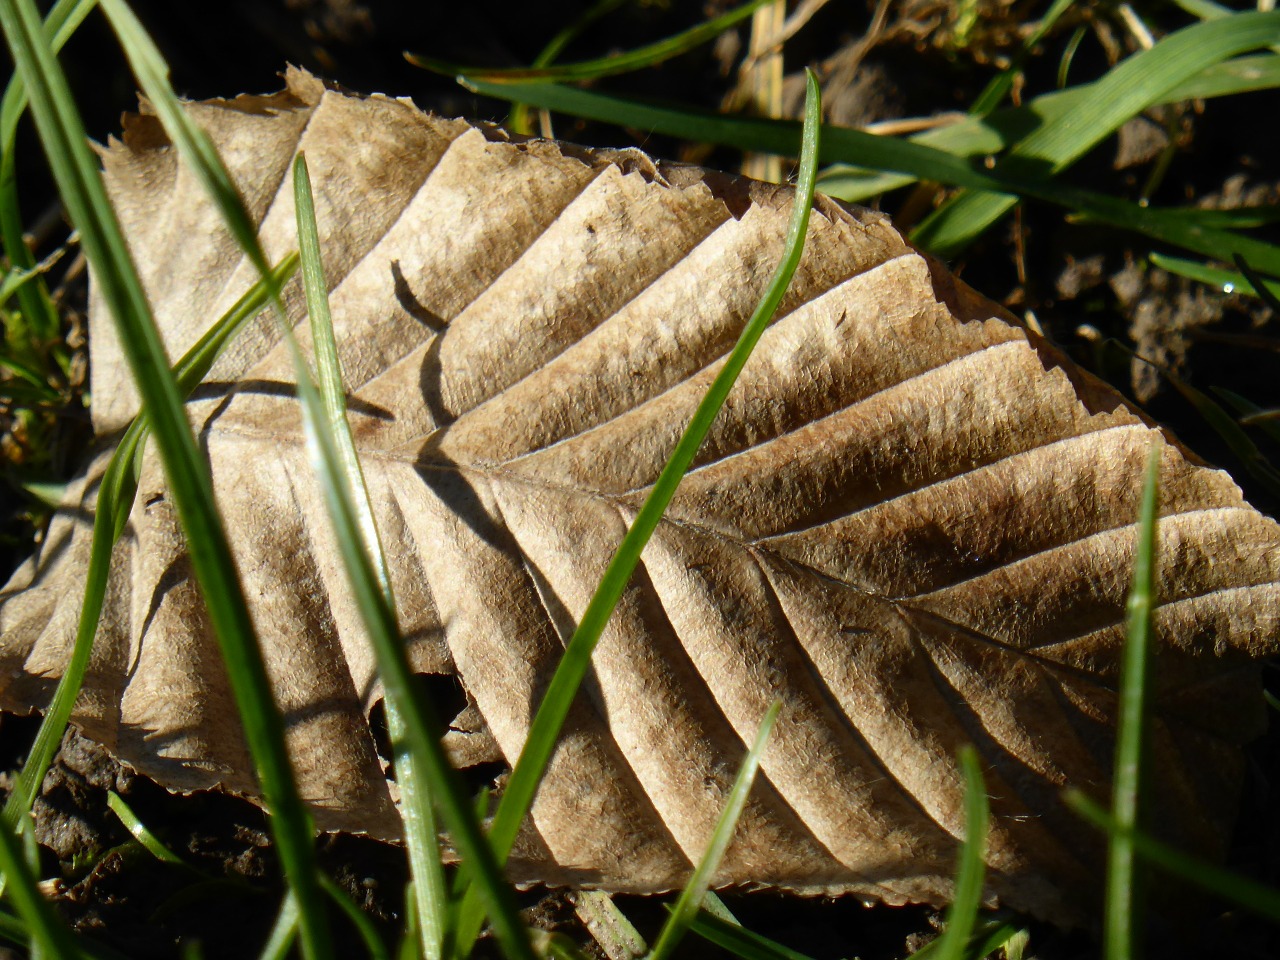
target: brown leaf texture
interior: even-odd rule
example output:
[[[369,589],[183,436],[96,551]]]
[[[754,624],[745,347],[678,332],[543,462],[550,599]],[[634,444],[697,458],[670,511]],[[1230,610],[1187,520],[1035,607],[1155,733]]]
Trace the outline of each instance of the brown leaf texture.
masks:
[[[1162,447],[1151,795],[1159,834],[1206,856],[1221,854],[1238,799],[1244,743],[1264,725],[1257,658],[1276,650],[1280,530],[1246,503],[1228,476],[1200,464],[1097,381],[912,249],[881,215],[819,200],[800,272],[655,535],[605,635],[509,868],[513,879],[651,892],[679,886],[704,848],[750,738],[773,697],[785,705],[717,883],[850,893],[892,902],[947,900],[963,823],[960,745],[978,745],[992,802],[989,890],[1010,905],[1058,920],[1077,920],[1097,884],[1101,840],[1061,806],[1063,784],[1105,797],[1110,774],[1117,666],[1142,469],[1150,443]],[[288,165],[300,148],[310,163],[350,407],[415,669],[459,678],[468,696],[445,741],[463,766],[516,757],[545,684],[607,561],[762,291],[781,252],[792,191],[618,152],[594,152],[547,142],[508,143],[498,130],[423,115],[407,102],[335,92],[295,70],[284,94],[190,105],[223,152],[274,260],[296,246]],[[321,828],[399,836],[394,797],[368,721],[381,692],[303,446],[289,360],[267,315],[232,346],[188,407],[201,435],[288,733],[301,787]],[[256,793],[242,734],[158,461],[148,456],[75,722],[132,766],[174,789]],[[105,174],[174,358],[256,279],[152,117],[138,115],[104,154]],[[97,479],[137,403],[109,320],[96,308],[92,328],[93,413],[101,443],[40,548],[3,593],[2,706],[20,712],[46,702],[67,658],[79,606]],[[296,282],[286,304],[300,324],[306,311]]]

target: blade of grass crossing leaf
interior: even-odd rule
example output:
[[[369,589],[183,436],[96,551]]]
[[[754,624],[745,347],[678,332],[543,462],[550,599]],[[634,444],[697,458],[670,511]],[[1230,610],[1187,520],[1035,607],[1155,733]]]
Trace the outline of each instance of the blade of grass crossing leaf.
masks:
[[[125,801],[114,791],[108,791],[107,799],[109,807],[135,839],[158,860],[175,865],[185,866],[184,861],[165,846],[137,816]]]
[[[193,436],[150,309],[104,189],[64,75],[43,39],[33,0],[0,0],[0,19],[16,63],[28,86],[32,111],[63,202],[79,234],[102,296],[120,329],[120,339],[152,426],[194,567],[227,670],[266,802],[274,815],[271,820],[286,873],[300,900],[304,953],[313,960],[331,955],[316,884],[310,821],[296,790],[284,742],[283,722],[275,705],[237,574],[214,503],[212,483]]]
[[[24,240],[16,178],[15,138],[19,119],[27,105],[27,94],[21,75],[15,73],[7,86],[0,108],[0,240],[11,265],[27,270],[35,270],[35,258]],[[59,0],[50,11],[42,29],[50,47],[56,54],[96,4],[96,0]],[[38,335],[47,338],[56,336],[60,321],[43,280],[38,278],[33,286],[17,291],[22,314]]]
[[[230,661],[253,658],[245,643],[252,634],[239,589],[212,502],[211,487],[192,438],[146,302],[97,173],[97,168],[64,78],[41,36],[34,6],[29,0],[4,0],[0,10],[7,39],[30,90],[32,109],[63,199],[78,229],[103,294],[122,329],[122,339],[157,435],[183,523],[188,532],[194,562],[209,601],[211,615],[220,638],[232,648]],[[263,695],[270,696],[264,673],[260,670],[261,685],[244,698],[249,710],[261,712]],[[274,788],[279,776],[267,775]],[[282,737],[278,758],[284,759]]]
[[[592,652],[623,592],[643,550],[751,352],[773,316],[800,261],[811,208],[819,151],[820,94],[815,76],[808,70],[803,143],[799,177],[783,257],[762,299],[693,416],[649,494],[611,560],[567,647],[533,720],[526,743],[508,781],[489,833],[494,850],[503,861],[512,847],[520,824],[530,807],[576,693],[589,668]],[[466,955],[479,931],[481,919],[470,889],[459,912],[458,945],[460,954]]]
[[[285,868],[307,909],[303,910],[303,941],[310,958],[330,955],[315,885],[310,823],[293,784],[284,742],[283,725],[275,709],[248,613],[212,495],[212,485],[189,426],[147,302],[104,189],[65,78],[41,35],[40,22],[32,0],[0,0],[0,23],[31,97],[31,107],[54,177],[105,300],[120,329],[120,338],[152,425],[211,620],[223,654],[270,809]]]
[[[749,2],[676,35],[628,52],[577,63],[530,68],[490,69],[468,66],[411,53],[405,54],[407,60],[417,66],[448,76],[466,74],[497,82],[517,82],[533,80],[548,82],[565,82],[586,80],[619,74],[656,65],[712,40],[731,27],[750,16],[756,9],[772,0],[749,0]]]
[[[76,958],[82,955],[70,932],[54,914],[52,909],[40,895],[34,875],[23,858],[18,840],[9,830],[0,830],[0,873],[5,879],[5,894],[26,926],[31,946],[38,949],[48,958]]]
[[[1275,923],[1280,924],[1280,891],[1169,846],[1141,831],[1123,829],[1114,816],[1077,790],[1069,789],[1064,793],[1065,802],[1084,818],[1112,836],[1123,835],[1141,857],[1164,870],[1206,891],[1213,896],[1235,903]]]
[[[371,559],[386,606],[394,612],[395,602],[387,566],[366,486],[346,417],[345,393],[329,307],[312,192],[305,157],[299,153],[294,164],[294,187],[300,251],[320,392],[358,519],[365,554]],[[437,839],[438,834],[430,789],[423,768],[410,751],[398,751],[396,773],[401,792],[401,809],[415,889],[423,954],[429,960],[442,956],[447,922],[448,899]],[[405,732],[401,706],[392,696],[384,699],[389,735],[393,744],[404,742]]]
[[[258,242],[256,229],[245,209],[238,191],[208,136],[189,118],[174,94],[168,78],[168,67],[156,46],[124,0],[99,0],[138,81],[169,136],[210,197],[216,202],[235,239],[262,276],[268,276],[270,271]]]
[[[119,539],[133,503],[140,457],[148,430],[145,410],[127,429],[110,462],[99,487],[81,612],[71,653],[14,789],[4,807],[3,819],[11,828],[30,810],[63,735],[84,678],[105,593],[113,544]],[[193,345],[173,369],[179,391],[185,398],[204,378],[221,351],[266,304],[267,286],[259,281]],[[290,253],[273,271],[273,282],[280,286],[297,270],[298,256]]]
[[[1159,210],[1058,182],[1018,179],[1000,171],[983,172],[963,158],[920,142],[883,137],[862,131],[826,125],[821,130],[821,158],[824,163],[845,163],[908,174],[915,178],[981,190],[1015,193],[1072,210],[1083,219],[1116,226],[1213,258],[1240,252],[1252,265],[1269,273],[1280,273],[1280,247],[1228,231],[1206,228],[1189,221],[1180,210]],[[505,85],[460,78],[469,90],[499,99],[518,100],[563,113],[664,134],[755,151],[794,155],[800,143],[800,125],[792,121],[731,117],[685,107],[674,109],[584,90],[548,84]]]
[[[1105,960],[1126,960],[1137,955],[1143,913],[1133,838],[1139,819],[1146,727],[1146,694],[1149,650],[1156,577],[1156,524],[1158,514],[1160,447],[1153,442],[1148,459],[1136,533],[1133,579],[1127,606],[1126,639],[1122,656],[1112,796],[1112,815],[1120,828],[1109,837],[1103,928],[1103,946]]]
[[[766,711],[754,741],[739,770],[708,846],[679,897],[648,956],[648,960],[667,960],[685,934],[694,918],[729,845],[759,767],[763,752],[781,709],[781,700],[775,700]]]
[[[449,765],[436,732],[439,726],[413,697],[412,675],[404,656],[393,609],[386,604],[361,539],[359,515],[348,494],[342,462],[321,401],[283,311],[277,290],[271,298],[296,372],[310,454],[319,477],[357,604],[373,643],[388,700],[398,700],[404,713],[406,742],[418,761],[425,765],[458,846],[487,903],[499,941],[511,956],[531,957],[527,936],[516,916],[513,897],[469,807],[460,780]],[[267,269],[255,228],[211,142],[183,111],[168,82],[165,64],[148,35],[121,0],[101,0],[138,78],[171,138],[217,202],[230,229],[251,262],[267,277]],[[308,845],[307,890],[297,886],[303,943],[307,950],[328,949],[328,942],[317,945],[311,917],[315,909],[313,853]],[[291,831],[306,823],[305,810],[299,806],[290,826]]]
[[[1232,56],[1280,42],[1280,13],[1244,13],[1187,27],[1161,40],[1155,47],[1130,56],[1092,86],[1095,95],[1081,102],[1066,114],[1042,126],[1018,143],[996,167],[1023,179],[1050,178],[1119,128],[1123,123],[1161,99],[1165,92],[1202,70]],[[956,254],[1018,202],[1014,196],[962,193],[930,216],[912,235],[913,240],[942,257]]]
[[[290,328],[286,328],[284,341],[291,354],[297,377],[309,453],[323,492],[347,577],[375,651],[387,703],[398,705],[403,725],[403,745],[432,787],[432,798],[439,803],[452,831],[454,842],[486,903],[498,939],[508,955],[519,958],[533,958],[527,932],[519,920],[512,891],[504,881],[497,858],[487,842],[459,776],[451,766],[440,742],[441,729],[429,706],[415,696],[413,675],[405,656],[387,579],[379,575],[377,564],[381,551],[347,423],[331,327],[323,328],[328,312],[319,270],[313,211],[304,225],[300,209],[300,231],[303,235],[304,279],[308,279],[308,299],[314,315],[322,314],[319,330],[318,357],[330,350],[326,377],[332,409],[317,389]],[[297,180],[303,207],[310,209],[308,185],[304,166]],[[359,483],[352,483],[352,469]]]
[[[511,957],[528,960],[534,957],[526,931],[518,918],[512,891],[504,882],[498,860],[485,838],[457,772],[451,767],[440,741],[441,729],[427,705],[413,695],[414,679],[405,657],[395,615],[378,583],[376,572],[361,540],[360,523],[318,391],[311,379],[295,340],[290,336],[284,341],[293,355],[309,453],[322,488],[350,586],[375,650],[386,698],[400,703],[404,720],[404,743],[429,776],[464,865],[475,881],[503,950]]]
[[[985,786],[976,750],[970,745],[960,750],[959,759],[965,782],[965,839],[961,849],[952,903],[947,912],[946,926],[933,956],[936,960],[961,960],[965,956],[981,905],[985,865],[986,836],[988,831],[989,807]]]

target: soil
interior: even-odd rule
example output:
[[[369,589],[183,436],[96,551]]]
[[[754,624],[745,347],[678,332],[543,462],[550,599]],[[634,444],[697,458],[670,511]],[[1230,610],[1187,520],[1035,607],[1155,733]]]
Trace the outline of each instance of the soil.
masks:
[[[130,958],[174,957],[198,940],[206,957],[239,956],[265,938],[283,896],[263,817],[253,805],[220,794],[175,796],[116,764],[103,749],[70,732],[35,810],[43,873],[65,918],[95,941]],[[951,264],[974,287],[1021,315],[1030,315],[1082,364],[1136,397],[1206,459],[1229,469],[1257,507],[1274,514],[1277,504],[1190,406],[1151,366],[1101,346],[1111,336],[1204,389],[1223,383],[1264,407],[1278,405],[1270,353],[1247,347],[1272,319],[1264,306],[1171,276],[1146,264],[1150,243],[1108,229],[1065,221],[1058,209],[1030,204]],[[192,99],[276,90],[287,61],[358,91],[401,94],[438,113],[501,121],[508,109],[407,64],[404,48],[464,63],[526,65],[577,10],[483,0],[454,4],[337,0],[137,0],[132,6],[161,46],[177,89]],[[863,123],[966,109],[1001,63],[1017,51],[1029,4],[990,0],[967,40],[958,36],[951,5],[919,0],[895,4],[878,44],[858,48],[872,14],[859,0],[833,0],[786,46],[788,71],[819,61],[829,68],[828,108],[842,121]],[[1273,115],[1274,94],[1254,94],[1158,111],[1135,122],[1068,173],[1071,181],[1135,198],[1166,149],[1173,158],[1151,201],[1226,206],[1277,201],[1280,141],[1255,137],[1258,117]],[[941,918],[930,908],[868,909],[853,900],[800,900],[766,892],[725,896],[752,928],[815,957],[891,958],[916,949],[934,935]],[[405,860],[400,850],[359,837],[333,836],[320,841],[322,864],[391,940],[403,924]],[[63,55],[92,136],[105,141],[136,101],[133,82],[102,18],[95,13]],[[1231,866],[1261,880],[1280,884],[1280,836],[1273,825],[1280,779],[1280,738],[1273,734],[1251,748],[1252,767]],[[747,36],[740,31],[656,69],[606,81],[611,90],[716,108],[733,82],[726,66]],[[1206,901],[1195,929],[1154,926],[1149,947],[1171,956],[1277,956],[1280,937],[1248,916]],[[626,3],[588,30],[565,54],[574,60],[662,38],[729,4],[672,4]],[[1071,82],[1105,71],[1108,57],[1128,53],[1133,44],[1101,5],[1081,4],[1046,41],[1055,52],[1029,64],[1027,90],[1051,89],[1060,49],[1078,24],[1088,36],[1071,68]],[[595,146],[636,145],[653,154],[735,170],[740,155],[603,125],[556,117],[556,136]],[[571,892],[536,890],[521,895],[530,921],[564,934],[591,955],[597,948],[575,914]],[[190,868],[167,866],[140,850],[105,804],[107,790],[116,790]],[[26,213],[32,222],[57,205],[32,134],[25,129],[19,155]],[[1031,923],[1031,956],[1064,960],[1098,954],[1092,937]],[[17,768],[35,731],[35,719],[5,716],[0,723],[0,770]],[[7,509],[0,575],[5,576],[30,548],[30,514]],[[624,896],[618,903],[647,935],[665,916],[656,900]],[[887,209],[906,222],[936,200],[933,194],[895,195]],[[334,924],[340,957],[364,952],[348,923]],[[72,276],[64,291],[70,324],[84,281]],[[66,417],[63,437],[83,436],[83,414]],[[703,943],[689,943],[685,956],[717,956]],[[1156,22],[1177,13],[1140,8]],[[45,247],[66,239],[54,228]],[[71,460],[50,469],[74,471]]]

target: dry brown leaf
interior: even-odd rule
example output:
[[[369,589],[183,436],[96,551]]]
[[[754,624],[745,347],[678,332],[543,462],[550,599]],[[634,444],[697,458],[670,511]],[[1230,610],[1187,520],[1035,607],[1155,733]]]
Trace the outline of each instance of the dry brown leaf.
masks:
[[[1099,839],[1060,805],[1062,784],[1104,795],[1111,763],[1115,679],[1142,466],[1150,443],[1163,447],[1152,790],[1161,834],[1200,853],[1219,854],[1233,816],[1243,763],[1238,747],[1264,724],[1256,658],[1276,649],[1280,529],[1247,505],[1227,475],[1202,467],[1100,384],[909,247],[882,216],[821,200],[796,280],[653,540],[605,636],[510,868],[515,879],[653,892],[680,884],[707,841],[745,747],[774,696],[786,704],[718,882],[937,903],[948,898],[963,818],[958,747],[977,743],[993,800],[990,889],[1011,905],[1056,919],[1076,919],[1096,884]],[[309,158],[352,414],[416,669],[460,676],[469,700],[446,739],[460,764],[515,757],[540,694],[611,553],[769,277],[781,250],[791,191],[618,153],[505,141],[498,131],[425,116],[403,101],[343,95],[296,71],[282,95],[190,105],[223,151],[274,259],[296,246],[287,169],[298,148]],[[265,655],[285,713],[301,786],[321,827],[397,837],[400,825],[367,718],[381,692],[301,442],[289,361],[266,317],[225,355],[189,409],[202,435]],[[245,746],[159,466],[147,460],[76,722],[130,765],[177,790],[221,787],[254,795]],[[152,117],[137,116],[104,155],[107,179],[174,357],[255,280]],[[103,443],[53,524],[39,556],[14,576],[0,609],[3,706],[17,711],[46,701],[68,655],[88,548],[95,485],[117,434],[138,407],[110,324],[96,308],[92,341],[94,420]],[[295,284],[287,307],[301,321],[304,302]]]

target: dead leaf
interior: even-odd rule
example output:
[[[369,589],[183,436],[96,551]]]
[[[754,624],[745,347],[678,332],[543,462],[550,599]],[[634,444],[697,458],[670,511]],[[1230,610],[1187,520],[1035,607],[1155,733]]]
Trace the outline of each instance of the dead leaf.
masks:
[[[705,845],[750,736],[774,696],[786,704],[718,882],[934,903],[948,899],[963,817],[957,747],[977,743],[992,799],[990,889],[1015,908],[1073,921],[1097,889],[1099,840],[1058,802],[1064,783],[1104,796],[1110,774],[1117,665],[1141,471],[1150,443],[1163,448],[1152,796],[1160,835],[1209,856],[1221,853],[1234,813],[1246,742],[1264,725],[1256,658],[1276,650],[1280,530],[1246,504],[1228,476],[1200,465],[1110,391],[907,245],[881,215],[821,201],[798,277],[654,538],[608,630],[510,868],[514,879],[652,892],[678,886]],[[424,116],[404,101],[343,95],[293,71],[285,94],[190,105],[222,149],[275,259],[296,245],[287,168],[299,148],[309,159],[352,413],[416,669],[461,678],[468,700],[447,741],[467,765],[517,754],[543,687],[608,558],[766,282],[781,249],[791,191],[624,154],[505,140],[498,130]],[[381,692],[301,442],[288,360],[267,317],[230,349],[189,408],[205,447],[288,731],[301,785],[321,827],[398,836],[398,820],[367,718]],[[149,459],[124,541],[76,723],[127,763],[176,790],[221,787],[253,796],[247,753],[160,469]],[[103,156],[109,183],[174,357],[255,279],[152,117],[135,116]],[[94,418],[102,443],[35,558],[12,579],[1,608],[4,707],[20,711],[45,702],[69,652],[88,546],[95,487],[116,435],[138,408],[111,325],[97,308],[92,339]],[[293,287],[287,305],[302,320],[302,294]]]

